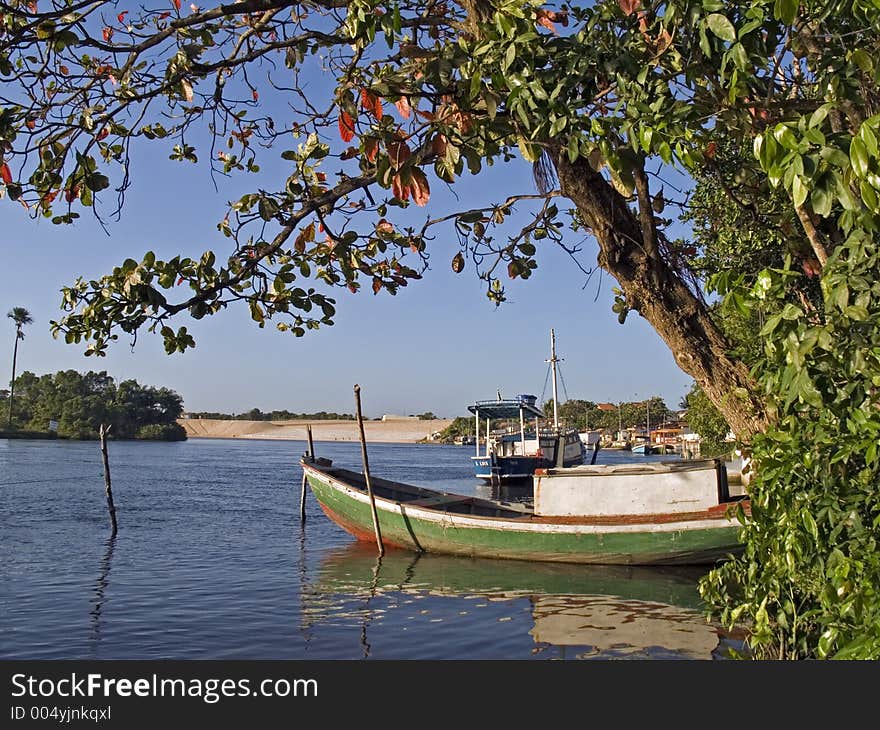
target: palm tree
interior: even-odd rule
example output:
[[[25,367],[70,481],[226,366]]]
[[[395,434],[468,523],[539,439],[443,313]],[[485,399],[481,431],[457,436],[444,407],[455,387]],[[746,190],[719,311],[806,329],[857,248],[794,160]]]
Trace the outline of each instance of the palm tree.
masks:
[[[18,342],[24,338],[23,326],[33,323],[29,311],[22,307],[15,307],[6,315],[13,320],[16,326],[16,333],[13,358],[12,371],[12,377],[9,400],[8,427],[11,429],[13,404]]]

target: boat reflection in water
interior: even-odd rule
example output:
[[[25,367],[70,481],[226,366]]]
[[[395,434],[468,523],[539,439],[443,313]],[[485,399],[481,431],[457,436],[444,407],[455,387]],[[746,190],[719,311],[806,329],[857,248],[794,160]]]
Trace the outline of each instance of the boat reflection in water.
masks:
[[[460,658],[725,659],[743,650],[742,636],[732,635],[707,622],[696,584],[706,570],[692,567],[661,568],[579,565],[476,559],[392,550],[379,559],[373,546],[361,542],[327,553],[302,591],[302,617],[314,637],[320,635],[321,625],[359,629],[361,655],[384,658],[432,658],[450,652],[443,636],[461,646]],[[462,633],[470,633],[473,641],[462,641]]]

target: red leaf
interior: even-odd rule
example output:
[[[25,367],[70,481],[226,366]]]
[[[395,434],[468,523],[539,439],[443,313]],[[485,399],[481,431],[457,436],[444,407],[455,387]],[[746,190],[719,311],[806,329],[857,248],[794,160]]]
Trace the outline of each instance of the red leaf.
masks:
[[[104,27],[102,35],[105,42],[110,42],[114,32],[113,28],[108,27]]]
[[[717,147],[716,143],[713,141],[708,144],[704,153],[705,156],[710,159],[714,159],[716,152]]]
[[[412,193],[413,200],[418,206],[422,207],[426,205],[430,196],[430,188],[426,177],[422,170],[415,168],[411,174],[412,181],[410,185],[410,189]]]
[[[553,22],[549,19],[548,15],[548,11],[544,10],[538,10],[536,16],[536,20],[538,24],[546,28],[551,31],[556,35],[558,35],[558,33]]]
[[[626,16],[630,15],[636,11],[641,5],[641,0],[618,0],[618,4]]]
[[[355,132],[354,122],[350,115],[346,111],[342,110],[340,113],[338,121],[339,131],[341,139],[345,142],[349,142],[353,139]]]
[[[364,142],[365,154],[367,158],[370,162],[374,162],[377,156],[379,145],[378,140],[374,138],[366,138]]]
[[[36,122],[34,118],[30,118],[26,120],[26,125],[29,130],[33,130],[36,126]]]
[[[253,90],[252,93],[252,97],[254,101],[258,101],[259,97],[259,94],[257,90]]]
[[[396,174],[392,180],[392,192],[394,196],[401,200],[406,200],[409,198],[410,190],[409,186],[404,185],[404,183],[400,174]]]
[[[124,23],[125,16],[127,15],[129,11],[125,11],[123,12],[122,12],[117,15],[117,19],[120,24]]]
[[[178,286],[185,281],[184,277],[182,276],[180,276],[175,284],[178,285]]]
[[[379,294],[378,293],[383,287],[381,279],[374,277],[372,283],[372,289],[375,294]]]
[[[411,112],[411,107],[407,98],[402,96],[395,104],[396,107],[401,116],[405,119],[409,119]]]
[[[322,172],[316,172],[316,177],[319,182],[325,182],[326,180],[326,174]]]
[[[59,70],[62,75],[68,75],[69,71],[68,67],[64,65],[60,65],[62,66],[59,66]]]
[[[406,143],[402,141],[390,142],[387,146],[390,165],[396,170],[400,168],[411,155],[411,151]]]
[[[394,230],[394,226],[390,222],[383,218],[376,224],[376,229],[377,233],[384,234],[393,234]]]
[[[361,102],[362,106],[373,114],[377,120],[381,120],[383,116],[383,109],[381,101],[376,95],[366,89],[361,89]]]
[[[179,11],[181,6],[181,0],[172,0],[173,3],[176,9]]]
[[[432,122],[435,120],[435,115],[431,112],[416,110],[416,114],[421,117],[427,121]]]
[[[10,169],[7,163],[4,162],[0,168],[0,177],[3,181],[7,185],[12,183],[12,177]]]
[[[100,141],[107,137],[109,133],[109,128],[105,125],[99,132],[96,136],[96,140]]]
[[[448,141],[444,134],[437,134],[432,141],[432,149],[433,153],[439,156],[444,156],[446,153],[448,145]]]
[[[71,202],[79,197],[79,185],[74,185],[73,187],[66,190],[65,193],[65,199],[67,202]]]
[[[42,204],[47,207],[53,202],[57,195],[57,191],[48,191],[42,198]]]
[[[354,283],[349,283],[347,287],[351,293],[356,294],[358,290],[358,285]]]

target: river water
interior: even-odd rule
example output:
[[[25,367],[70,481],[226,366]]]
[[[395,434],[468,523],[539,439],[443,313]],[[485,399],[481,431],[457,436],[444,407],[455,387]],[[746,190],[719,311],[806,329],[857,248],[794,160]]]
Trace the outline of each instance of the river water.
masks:
[[[306,444],[294,441],[193,439],[182,443],[109,442],[110,464],[120,532],[110,540],[99,446],[93,442],[0,440],[0,659],[576,659],[708,659],[725,657],[742,642],[707,621],[695,586],[704,569],[599,567],[484,560],[390,551],[378,562],[374,545],[360,544],[328,520],[309,493],[305,526],[299,522],[301,471],[297,464]],[[470,476],[472,446],[370,444],[370,471],[379,476],[450,491],[489,496],[489,490]],[[317,455],[332,458],[336,465],[360,469],[360,445],[349,442],[315,443]],[[657,458],[604,450],[598,462]]]

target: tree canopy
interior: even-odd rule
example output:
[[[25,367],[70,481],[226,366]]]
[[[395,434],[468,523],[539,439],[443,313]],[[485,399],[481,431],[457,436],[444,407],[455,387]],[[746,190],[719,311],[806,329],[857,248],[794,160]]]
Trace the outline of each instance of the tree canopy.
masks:
[[[182,399],[175,391],[162,387],[143,386],[134,380],[125,380],[118,383],[104,371],[81,373],[71,370],[38,376],[31,372],[24,372],[15,380],[16,394],[13,410],[13,424],[37,432],[47,432],[50,421],[56,421],[58,436],[80,439],[95,439],[102,424],[112,426],[113,438],[131,439],[182,440],[186,438],[185,430],[176,422],[182,412]]]

